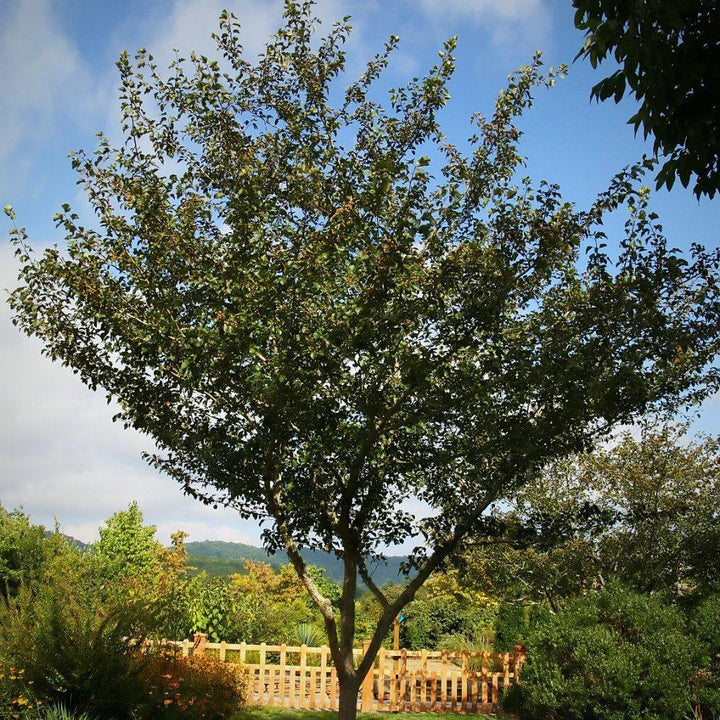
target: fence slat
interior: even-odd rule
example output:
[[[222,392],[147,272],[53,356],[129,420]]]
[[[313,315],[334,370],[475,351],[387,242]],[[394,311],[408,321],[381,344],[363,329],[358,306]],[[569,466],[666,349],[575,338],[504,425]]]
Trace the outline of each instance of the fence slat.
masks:
[[[442,711],[445,712],[447,701],[447,683],[448,661],[448,655],[447,651],[442,651],[441,687],[441,693],[440,698]]]
[[[264,700],[265,684],[265,665],[266,657],[265,644],[263,643],[260,648],[260,652],[258,674],[258,687],[259,703],[263,704]]]
[[[298,689],[298,707],[307,707],[306,700],[306,683],[307,661],[307,647],[304,643],[301,647],[300,656],[300,663]]]
[[[385,648],[380,648],[378,655],[378,670],[377,693],[378,709],[379,711],[384,709],[385,695],[385,670],[386,652]]]
[[[510,658],[509,653],[505,652],[502,657],[503,665],[503,692],[507,690],[510,684]]]
[[[309,670],[309,687],[308,708],[316,708],[316,694],[317,672],[315,667],[311,667]]]
[[[413,712],[419,712],[419,705],[418,701],[419,697],[419,691],[418,680],[420,674],[418,670],[411,670],[409,674],[408,685],[409,689],[408,696],[408,711]]]
[[[488,706],[488,685],[487,681],[488,671],[488,656],[487,652],[483,652],[482,656],[481,675],[481,699],[482,711],[486,710]]]
[[[331,669],[330,680],[330,705],[331,709],[337,709],[338,703],[338,694],[337,679],[336,670],[334,667]]]
[[[327,706],[326,686],[327,678],[327,660],[329,648],[325,644],[321,648],[320,680],[320,707],[324,710]]]
[[[462,684],[461,695],[461,712],[467,712],[468,692],[469,666],[469,655],[467,651],[463,652],[462,669],[461,680]]]
[[[390,677],[389,700],[389,708],[390,712],[397,712],[398,709],[397,704],[398,677],[399,673],[398,660],[393,656],[392,665],[392,672]]]
[[[470,682],[471,684],[470,689],[471,705],[470,709],[473,714],[478,712],[478,683],[477,672],[471,673]]]
[[[279,692],[276,700],[275,690],[276,678],[275,679],[277,668],[272,665],[266,665],[266,681],[268,696],[268,705],[273,706],[279,704],[280,698]]]
[[[362,682],[361,689],[361,710],[364,712],[368,712],[372,711],[373,699],[373,690],[374,676],[375,672],[373,663],[371,666]],[[367,654],[370,644],[369,640],[363,643],[363,657]]]

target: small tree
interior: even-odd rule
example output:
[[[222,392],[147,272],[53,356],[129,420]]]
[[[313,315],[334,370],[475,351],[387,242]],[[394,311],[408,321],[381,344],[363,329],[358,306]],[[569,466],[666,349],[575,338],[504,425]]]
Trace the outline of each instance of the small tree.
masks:
[[[489,120],[476,115],[469,156],[443,138],[437,120],[455,64],[450,40],[429,75],[391,92],[387,108],[370,97],[371,87],[389,61],[395,37],[342,94],[334,83],[343,72],[347,20],[315,44],[311,4],[286,1],[285,22],[256,63],[245,59],[235,18],[222,15],[217,42],[221,58],[178,58],[164,79],[145,50],[119,61],[125,144],[115,149],[103,135],[95,155],[74,154],[73,164],[98,216],[98,228],[83,227],[67,205],[56,219],[67,235],[67,252],[52,247],[37,259],[25,245],[24,230],[15,229],[23,284],[10,296],[18,325],[45,342],[46,353],[72,367],[90,388],[101,387],[121,404],[118,419],[153,437],[160,451],[150,459],[205,503],[225,503],[244,517],[271,521],[263,535],[268,550],[284,549],[323,617],[340,685],[340,716],[354,717],[358,688],[394,618],[497,497],[524,483],[551,459],[587,447],[614,426],[659,405],[701,397],[715,386],[715,373],[704,372],[718,345],[718,255],[694,246],[688,260],[668,248],[636,185],[640,167],[623,172],[589,210],[581,213],[562,201],[557,187],[515,178],[522,163],[514,119],[530,105],[533,87],[552,84],[557,74],[540,75],[540,59],[513,76]],[[421,535],[423,543],[412,556],[414,575],[392,601],[372,582],[366,563],[385,545]],[[336,608],[320,593],[299,551],[302,547],[330,549],[344,562],[343,592]],[[368,651],[356,667],[353,658],[358,573],[384,607]],[[624,203],[630,207],[629,225],[613,258],[602,244],[602,216]],[[430,518],[416,519],[401,506],[411,496],[435,508]]]
[[[111,580],[121,576],[128,577],[146,574],[158,574],[162,556],[162,547],[156,537],[156,526],[145,526],[143,515],[136,501],[132,501],[126,510],[114,513],[99,530],[100,539],[92,545],[92,550],[101,567],[100,571],[103,576]]]

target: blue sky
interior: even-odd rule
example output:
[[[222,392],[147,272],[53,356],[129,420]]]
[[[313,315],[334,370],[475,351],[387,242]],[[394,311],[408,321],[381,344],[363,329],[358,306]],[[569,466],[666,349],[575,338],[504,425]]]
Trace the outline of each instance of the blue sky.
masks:
[[[118,139],[117,71],[114,64],[121,51],[148,47],[162,66],[173,58],[173,50],[212,52],[211,36],[223,7],[236,13],[243,24],[247,51],[257,53],[281,20],[280,0],[132,0],[120,4],[93,0],[3,0],[0,4],[0,77],[3,83],[3,102],[0,111],[0,205],[12,204],[35,245],[59,243],[51,218],[66,201],[83,215],[87,210],[66,156],[71,149],[93,149],[97,130]],[[384,84],[399,85],[433,65],[444,39],[458,35],[457,72],[451,86],[452,99],[441,119],[448,138],[460,143],[469,133],[468,117],[474,111],[490,114],[495,96],[510,72],[541,50],[548,65],[569,64],[569,76],[552,89],[537,92],[535,106],[521,122],[528,176],[559,183],[566,198],[584,207],[605,187],[613,174],[651,149],[626,123],[634,103],[590,103],[590,88],[609,70],[593,71],[587,62],[571,63],[583,39],[573,26],[570,0],[320,0],[316,9],[325,22],[351,15],[355,30],[348,45],[350,80],[392,33],[401,39]],[[7,507],[23,505],[34,521],[51,525],[56,515],[66,532],[88,541],[104,518],[137,498],[148,521],[157,525],[162,540],[179,527],[191,532],[191,540],[220,539],[258,543],[259,531],[253,524],[239,522],[230,511],[214,511],[183,497],[176,483],[148,468],[139,457],[148,441],[113,424],[104,398],[85,389],[72,373],[42,358],[39,345],[13,329],[5,303],[0,309],[0,500]],[[656,191],[652,202],[672,243],[681,248],[695,241],[717,247],[720,199],[698,201],[688,190]],[[14,287],[16,270],[4,226],[0,250],[0,288]],[[707,402],[695,427],[714,435],[720,430],[720,402],[715,398]]]

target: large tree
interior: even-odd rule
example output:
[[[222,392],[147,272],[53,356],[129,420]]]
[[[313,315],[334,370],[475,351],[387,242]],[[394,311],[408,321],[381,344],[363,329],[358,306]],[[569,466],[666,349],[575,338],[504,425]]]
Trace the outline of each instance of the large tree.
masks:
[[[346,20],[318,40],[310,4],[287,1],[284,25],[254,63],[244,56],[236,20],[223,14],[217,39],[219,58],[178,59],[164,78],[146,51],[119,60],[125,143],[115,149],[103,135],[93,156],[78,152],[72,160],[98,219],[94,227],[83,226],[67,205],[56,218],[68,245],[36,255],[26,246],[24,230],[15,229],[23,283],[10,297],[20,328],[43,339],[47,354],[73,368],[87,385],[119,401],[119,420],[153,437],[159,451],[149,459],[200,500],[236,508],[241,517],[268,521],[263,538],[269,550],[283,548],[322,614],[340,683],[340,716],[354,717],[358,688],[394,618],[494,500],[530,479],[551,459],[587,447],[613,427],[652,408],[702,396],[715,386],[715,373],[704,370],[718,349],[718,256],[694,245],[686,259],[667,247],[636,186],[641,168],[630,168],[586,212],[573,209],[552,185],[516,179],[522,163],[514,120],[530,103],[534,86],[552,84],[555,74],[541,75],[539,59],[512,77],[488,120],[476,114],[468,153],[449,143],[437,123],[454,65],[452,40],[428,75],[392,92],[387,106],[373,98],[373,87],[397,41],[395,37],[344,92],[337,86],[345,67]],[[380,555],[384,545],[419,536],[412,577],[399,595],[387,599],[368,574],[368,560]],[[315,585],[299,549],[331,549],[345,563],[342,595],[335,609]],[[368,651],[357,667],[353,660],[356,585],[360,574],[384,608]],[[626,233],[612,253],[603,243],[602,216],[625,203],[630,210]],[[427,518],[415,518],[402,504],[415,497],[433,507]]]
[[[720,4],[715,0],[573,0],[576,27],[585,32],[585,44],[578,56],[586,57],[595,68],[612,56],[619,66],[592,88],[592,97],[600,101],[612,98],[617,102],[631,92],[640,105],[628,122],[636,129],[653,136],[655,152],[666,156],[656,179],[658,188],[665,185],[670,189],[678,177],[685,188],[693,178],[695,195],[713,197],[720,189],[720,33]]]
[[[711,438],[690,441],[680,428],[647,423],[638,438],[626,433],[610,446],[553,463],[544,470],[541,476],[521,489],[516,497],[483,518],[486,532],[470,539],[457,559],[468,581],[496,597],[520,603],[547,602],[555,609],[569,597],[602,587],[612,578],[643,592],[670,592],[682,597],[699,596],[720,585],[720,440]]]

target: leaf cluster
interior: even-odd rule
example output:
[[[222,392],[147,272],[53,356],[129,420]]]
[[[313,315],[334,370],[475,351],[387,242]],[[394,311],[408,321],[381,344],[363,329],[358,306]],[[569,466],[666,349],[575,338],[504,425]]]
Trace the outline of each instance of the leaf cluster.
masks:
[[[594,69],[611,56],[621,66],[593,87],[592,97],[601,101],[612,98],[617,102],[631,92],[639,103],[638,111],[627,121],[646,136],[653,135],[655,152],[666,157],[656,179],[658,188],[666,185],[669,190],[678,178],[685,188],[693,177],[695,195],[713,197],[720,188],[720,146],[718,142],[718,120],[720,109],[717,88],[720,84],[720,11],[715,0],[691,0],[644,2],[625,2],[618,0],[574,0],[576,28],[585,32],[585,43],[578,56],[588,58]]]

